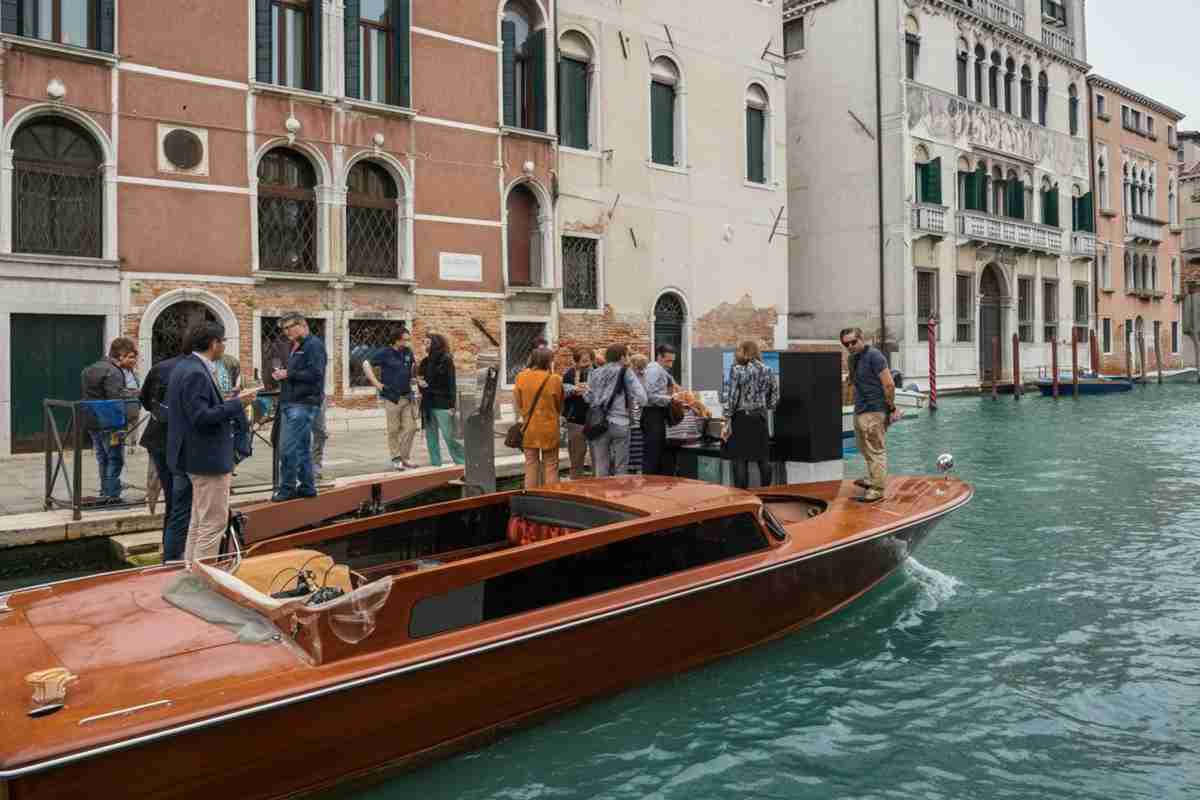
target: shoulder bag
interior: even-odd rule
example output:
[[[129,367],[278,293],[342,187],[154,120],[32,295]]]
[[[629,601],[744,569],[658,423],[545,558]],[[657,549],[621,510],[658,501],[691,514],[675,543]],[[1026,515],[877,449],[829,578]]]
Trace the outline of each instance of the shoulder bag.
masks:
[[[506,433],[504,441],[506,446],[513,449],[523,449],[523,439],[526,431],[532,420],[533,415],[543,390],[552,375],[548,374],[539,388],[535,395],[524,423],[513,423]]]
[[[619,373],[617,381],[607,401],[601,405],[592,406],[588,409],[583,431],[585,438],[589,440],[594,440],[605,434],[609,429],[608,415],[614,403],[616,394],[620,391],[625,391],[624,381],[627,367],[622,367]]]

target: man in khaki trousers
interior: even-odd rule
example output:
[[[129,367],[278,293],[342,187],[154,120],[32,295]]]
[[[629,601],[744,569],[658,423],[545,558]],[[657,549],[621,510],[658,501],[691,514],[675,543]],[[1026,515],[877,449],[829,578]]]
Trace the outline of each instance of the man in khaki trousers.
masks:
[[[410,346],[411,335],[404,325],[400,325],[391,332],[391,346],[379,350],[361,364],[368,379],[379,392],[385,410],[392,467],[399,471],[418,467],[411,459],[413,441],[418,430],[419,405],[412,390],[412,384],[415,377],[415,358]]]
[[[877,502],[885,498],[887,475],[886,430],[888,425],[901,417],[895,405],[895,385],[886,359],[880,351],[867,345],[860,328],[845,328],[840,335],[841,342],[849,353],[849,376],[854,388],[855,409],[854,426],[857,446],[867,465],[868,477],[855,483],[866,490],[861,500],[865,502]]]

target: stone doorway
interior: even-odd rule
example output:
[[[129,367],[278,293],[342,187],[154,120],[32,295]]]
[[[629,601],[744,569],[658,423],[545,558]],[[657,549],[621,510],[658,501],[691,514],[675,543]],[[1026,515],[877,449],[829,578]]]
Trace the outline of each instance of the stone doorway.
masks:
[[[979,344],[981,381],[995,382],[1000,381],[1003,369],[1004,335],[1003,326],[1003,306],[1005,298],[1004,281],[999,269],[996,265],[990,264],[985,267],[980,280],[980,335]],[[997,341],[999,345],[1000,358],[997,362]]]

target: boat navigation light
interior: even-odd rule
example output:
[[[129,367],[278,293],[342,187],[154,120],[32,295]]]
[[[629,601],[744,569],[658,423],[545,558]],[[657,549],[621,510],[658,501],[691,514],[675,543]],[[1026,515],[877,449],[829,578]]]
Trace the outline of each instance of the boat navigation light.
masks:
[[[937,459],[936,464],[937,468],[944,476],[943,484],[949,481],[949,472],[954,468],[954,458],[952,454],[948,453],[943,453]],[[940,485],[935,493],[940,494],[944,494],[944,490]]]

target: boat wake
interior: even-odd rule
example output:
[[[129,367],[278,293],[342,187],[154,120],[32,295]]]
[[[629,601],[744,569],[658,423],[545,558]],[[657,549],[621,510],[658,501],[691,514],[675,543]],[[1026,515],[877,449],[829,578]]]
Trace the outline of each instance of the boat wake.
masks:
[[[916,589],[915,597],[895,622],[894,627],[904,630],[920,626],[925,615],[938,609],[955,596],[961,583],[959,579],[922,564],[914,558],[909,558],[905,564],[904,571],[909,580],[909,585]]]

